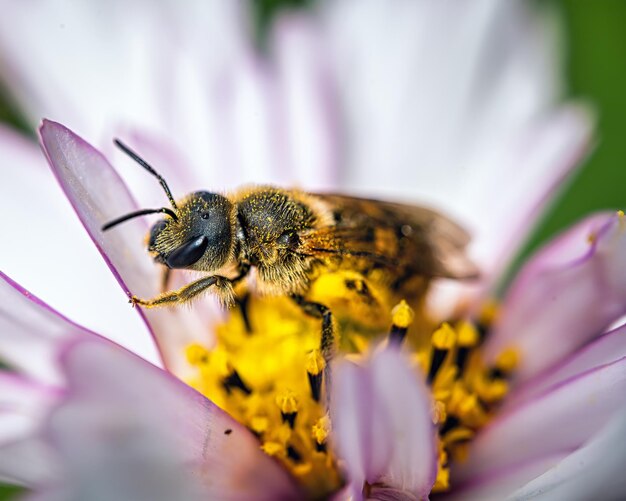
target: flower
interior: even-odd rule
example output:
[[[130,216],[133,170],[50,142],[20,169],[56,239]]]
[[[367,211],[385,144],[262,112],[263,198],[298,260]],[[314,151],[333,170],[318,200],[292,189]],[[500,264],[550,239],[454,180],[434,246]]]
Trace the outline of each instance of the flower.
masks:
[[[35,120],[43,114],[62,115],[98,139],[119,122],[181,192],[216,183],[192,178],[200,169],[181,172],[175,165],[196,163],[247,176],[258,166],[261,180],[283,180],[273,168],[303,167],[291,175],[313,187],[334,185],[363,192],[403,187],[405,195],[444,205],[477,235],[473,254],[486,271],[488,289],[556,183],[575,164],[589,131],[585,112],[572,106],[547,111],[552,97],[551,59],[543,54],[545,31],[522,3],[485,3],[459,19],[454,35],[437,28],[451,19],[449,7],[407,1],[390,10],[380,1],[323,3],[316,17],[286,17],[277,24],[269,62],[249,50],[239,4],[187,11],[159,9],[137,16],[111,11],[110,23],[134,22],[116,41],[148,52],[136,61],[151,63],[154,46],[171,64],[171,80],[152,79],[165,88],[167,100],[151,102],[152,80],[139,81],[139,97],[120,106],[101,99],[92,120],[80,113],[94,103],[104,81],[79,86],[85,97],[51,96],[53,82],[66,93],[71,72],[53,69],[44,87],[31,71],[56,59],[44,57],[60,38],[33,50],[40,57],[23,59],[10,50],[12,29],[29,30],[15,4],[8,30],[0,30],[11,81],[32,81],[26,102]],[[460,366],[451,362],[472,325],[455,324],[436,330],[427,351],[414,351],[412,361],[396,349],[363,348],[360,365],[338,360],[329,425],[315,405],[287,392],[278,396],[273,413],[278,440],[264,440],[262,454],[251,433],[197,392],[117,346],[66,321],[5,278],[0,355],[23,375],[3,375],[7,415],[17,426],[0,444],[0,472],[49,496],[171,498],[174,491],[185,497],[251,498],[250,494],[299,499],[304,493],[266,454],[274,455],[300,479],[328,471],[329,487],[338,489],[338,471],[351,483],[345,489],[359,497],[364,485],[372,498],[426,496],[435,482],[446,485],[448,451],[462,456],[465,447],[441,448],[446,414],[460,411],[451,404],[454,382],[441,377]],[[619,472],[624,453],[606,446],[623,437],[624,336],[622,327],[591,341],[624,312],[620,255],[623,243],[622,216],[603,215],[585,222],[530,261],[509,293],[483,350],[497,369],[492,375],[485,367],[471,373],[502,398],[511,380],[499,376],[515,367],[519,381],[496,417],[477,415],[478,385],[462,396],[465,411],[451,431],[475,434],[469,454],[482,460],[453,465],[451,484],[459,496],[494,497],[542,493],[615,496],[625,491]],[[137,206],[128,190],[102,154],[64,127],[47,120],[40,131],[42,145],[58,181],[125,292],[151,297],[158,289],[158,279],[143,250],[144,223],[135,221],[104,237],[102,223]],[[235,316],[224,324],[209,307],[190,310],[141,310],[169,372],[210,394],[218,376],[235,376],[229,365],[205,364],[205,349],[212,344],[210,324],[236,337]],[[23,274],[24,252],[33,250],[40,259],[42,232],[53,229],[44,241],[60,241],[54,205],[36,206],[50,197],[41,192],[17,223],[39,221],[37,231],[24,232],[15,269]],[[329,455],[327,470],[298,464],[291,422],[301,424],[308,412],[316,418],[312,439]],[[65,301],[73,312],[91,308],[87,320],[109,332],[116,317],[93,313],[109,304],[93,291],[83,299],[70,285],[55,301]],[[73,238],[44,249],[58,267],[70,269],[85,242]],[[227,27],[222,47],[207,59],[199,45],[207,18]],[[145,73],[116,59],[109,74],[113,100],[124,94],[129,84],[118,76]],[[291,329],[285,305],[260,302],[254,309],[266,322],[278,314],[280,328]],[[76,68],[84,51],[71,33],[77,25],[93,27],[85,6],[83,22],[68,25],[65,49],[79,52],[69,59]],[[32,161],[30,147],[10,137],[4,142],[25,166]],[[314,357],[286,364],[316,377],[322,364]],[[235,416],[238,402],[251,410],[253,402],[234,392],[220,404]],[[431,396],[414,364],[416,360],[442,389]],[[131,190],[147,204],[152,196],[144,180]],[[228,384],[243,387],[259,383],[243,374]],[[450,172],[406,168],[425,164],[450,166]],[[171,37],[163,36],[161,15],[176,13],[167,25]],[[507,55],[499,64],[487,50],[494,45]],[[449,59],[423,57],[433,45]],[[64,278],[47,285],[52,291],[70,283]],[[437,365],[427,354],[446,351]],[[464,67],[463,78],[442,78]],[[514,172],[519,176],[515,187],[504,181]],[[431,106],[443,94],[450,106]],[[201,105],[211,112],[199,122],[197,117]],[[505,33],[481,27],[513,26]],[[81,44],[94,39],[81,32]],[[44,11],[40,26],[50,26]],[[136,331],[123,329],[116,339]],[[335,452],[346,464],[335,463]]]

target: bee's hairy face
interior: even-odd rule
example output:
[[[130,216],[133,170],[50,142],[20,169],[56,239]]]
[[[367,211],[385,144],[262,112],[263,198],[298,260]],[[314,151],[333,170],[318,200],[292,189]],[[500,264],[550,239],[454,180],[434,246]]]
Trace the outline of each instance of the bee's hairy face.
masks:
[[[182,203],[177,213],[178,219],[168,218],[163,219],[154,224],[150,232],[148,250],[154,254],[157,261],[175,269],[191,269],[201,271],[214,271],[225,265],[231,257],[234,238],[234,223],[235,217],[233,204],[222,195],[206,192],[195,192],[188,196]]]

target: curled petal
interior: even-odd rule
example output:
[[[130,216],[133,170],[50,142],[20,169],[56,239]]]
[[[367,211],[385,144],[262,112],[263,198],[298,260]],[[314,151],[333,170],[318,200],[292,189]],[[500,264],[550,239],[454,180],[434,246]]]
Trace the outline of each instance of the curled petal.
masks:
[[[353,492],[360,497],[363,477],[370,483],[381,482],[387,486],[420,497],[427,497],[435,480],[437,464],[437,453],[435,439],[435,429],[432,419],[432,402],[429,392],[419,374],[411,367],[403,354],[392,346],[374,353],[366,367],[357,367],[345,361],[339,368],[335,385],[337,392],[331,399],[333,422],[339,425],[334,434],[334,441],[347,463],[346,467],[354,483]]]
[[[454,489],[452,493],[443,497],[447,501],[501,501],[518,488],[524,485],[530,480],[535,478],[559,463],[568,453],[561,453],[545,457],[539,458],[510,467],[498,469],[481,476],[474,477],[459,489]]]
[[[540,394],[568,379],[593,369],[613,362],[626,356],[626,325],[622,325],[596,339],[565,360],[548,370],[541,373],[515,388],[505,401],[505,409],[520,403]]]
[[[626,403],[626,357],[594,369],[565,381],[546,392],[522,403],[496,416],[491,424],[482,430],[471,444],[467,462],[459,465],[453,472],[457,481],[465,481],[474,476],[556,454],[573,451],[584,443],[608,422],[613,415]]]
[[[522,270],[505,298],[500,318],[486,344],[485,356],[492,361],[503,349],[511,347],[518,349],[521,356],[521,365],[515,373],[519,380],[525,380],[559,361],[600,333],[626,312],[626,269],[623,258],[626,248],[626,223],[623,216],[607,214],[588,218],[540,252]]]
[[[44,151],[57,178],[89,234],[126,293],[149,298],[159,293],[159,272],[148,256],[144,248],[144,239],[148,229],[145,221],[136,218],[105,233],[101,229],[106,222],[136,209],[136,205],[122,181],[108,162],[99,152],[62,125],[45,120],[40,129],[40,137]],[[146,310],[138,309],[154,336],[160,351],[168,368],[181,377],[189,367],[183,357],[183,350],[196,336],[208,344],[208,334],[198,316],[192,312],[176,309]]]

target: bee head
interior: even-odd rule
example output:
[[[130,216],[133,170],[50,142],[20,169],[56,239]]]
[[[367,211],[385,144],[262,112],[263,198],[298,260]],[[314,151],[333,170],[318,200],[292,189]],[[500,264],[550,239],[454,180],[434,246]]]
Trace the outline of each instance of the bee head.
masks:
[[[180,269],[185,268],[206,271],[214,271],[226,264],[231,256],[234,238],[235,213],[233,205],[225,196],[207,192],[195,192],[185,199],[176,213],[176,218],[169,217],[156,222],[150,232],[148,250],[154,254],[156,260],[171,268]]]
[[[161,213],[168,216],[154,224],[149,235],[148,250],[154,254],[155,260],[171,268],[183,268],[201,271],[214,271],[226,264],[231,256],[234,240],[234,231],[236,216],[233,204],[225,196],[207,192],[195,192],[188,196],[179,207],[174,199],[166,182],[148,163],[120,141],[116,139],[115,144],[151,174],[158,179],[170,203],[173,208],[143,209],[121,216],[103,225],[102,231],[106,231],[133,218],[150,214]]]

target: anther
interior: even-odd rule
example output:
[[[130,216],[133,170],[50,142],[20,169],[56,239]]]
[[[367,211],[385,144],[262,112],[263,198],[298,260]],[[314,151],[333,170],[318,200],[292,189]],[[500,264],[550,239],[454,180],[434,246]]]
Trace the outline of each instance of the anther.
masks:
[[[463,321],[457,326],[458,336],[458,349],[456,357],[456,364],[459,369],[459,375],[463,372],[469,355],[471,351],[480,341],[480,335],[476,328],[469,322]]]
[[[315,443],[316,450],[319,452],[325,452],[327,439],[330,434],[331,430],[331,422],[329,417],[326,415],[321,418],[313,425],[312,430],[312,435],[314,439]]]
[[[433,333],[431,341],[433,348],[430,367],[427,378],[428,384],[432,383],[439,370],[443,364],[446,356],[448,354],[449,350],[453,348],[456,342],[456,333],[448,323],[443,323],[442,326]]]
[[[389,334],[389,342],[400,344],[404,339],[408,329],[414,318],[414,313],[404,299],[399,304],[394,307],[392,311],[392,325]]]
[[[323,371],[326,365],[325,361],[321,354],[320,350],[315,349],[311,351],[307,356],[306,364],[306,368],[311,395],[314,401],[319,402],[321,397],[321,392],[323,376]]]
[[[247,395],[251,395],[252,391],[244,382],[241,378],[237,371],[234,368],[231,373],[226,377],[222,380],[222,385],[229,395],[234,388],[238,389]]]
[[[185,351],[186,357],[188,361],[191,365],[196,366],[206,363],[209,357],[209,353],[207,349],[202,346],[198,344],[192,344],[187,347]]]
[[[281,417],[283,422],[288,424],[292,430],[294,427],[298,412],[298,401],[295,394],[289,391],[286,391],[276,397],[276,402],[281,412]]]

